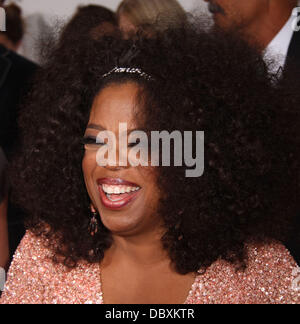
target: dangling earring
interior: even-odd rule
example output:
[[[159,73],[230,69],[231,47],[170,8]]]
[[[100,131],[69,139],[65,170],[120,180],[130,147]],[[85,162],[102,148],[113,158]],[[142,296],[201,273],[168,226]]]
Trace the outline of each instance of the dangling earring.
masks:
[[[98,218],[97,219],[98,214],[93,206],[91,206],[90,211],[91,209],[92,216],[90,222],[89,228],[89,232],[91,236],[95,236],[95,234],[97,234],[99,229],[99,225]]]

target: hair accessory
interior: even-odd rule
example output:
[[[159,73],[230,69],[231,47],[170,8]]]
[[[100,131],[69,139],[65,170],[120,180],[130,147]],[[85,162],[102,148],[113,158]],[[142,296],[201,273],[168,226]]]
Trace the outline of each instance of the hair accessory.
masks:
[[[123,73],[132,74],[136,74],[145,79],[148,81],[150,81],[154,80],[154,78],[141,70],[140,68],[135,68],[119,67],[115,67],[109,72],[103,75],[102,78],[105,78],[111,75],[112,74]]]

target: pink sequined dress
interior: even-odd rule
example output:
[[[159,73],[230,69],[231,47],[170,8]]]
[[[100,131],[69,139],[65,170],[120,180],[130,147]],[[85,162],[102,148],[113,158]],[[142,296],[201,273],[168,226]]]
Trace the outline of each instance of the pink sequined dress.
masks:
[[[203,304],[209,303],[226,304],[230,303],[239,304],[287,304],[300,304],[300,269],[284,246],[278,243],[269,242],[259,246],[252,244],[248,245],[249,260],[247,269],[243,272],[237,272],[233,266],[225,261],[220,260],[211,265],[205,274],[198,275],[185,302],[187,304]],[[75,269],[67,270],[62,264],[54,264],[51,260],[51,251],[45,247],[43,240],[27,232],[16,253],[8,275],[8,279],[1,299],[0,304],[101,304],[105,302],[101,289],[100,266],[96,264],[80,263]]]

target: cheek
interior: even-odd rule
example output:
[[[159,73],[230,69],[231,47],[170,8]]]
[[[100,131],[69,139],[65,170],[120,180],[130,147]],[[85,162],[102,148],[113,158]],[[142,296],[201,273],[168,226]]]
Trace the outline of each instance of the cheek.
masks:
[[[236,20],[238,20],[238,18],[242,13],[243,11],[244,1],[238,0],[218,0],[220,1],[216,1],[223,9],[224,10],[226,15],[225,16],[221,15],[218,15],[219,19],[225,20],[229,20],[233,23]]]
[[[153,167],[149,167],[145,168],[140,168],[142,169],[141,171],[143,175],[144,181],[147,187],[146,199],[147,199],[149,207],[150,206],[154,208],[152,209],[156,209],[158,205],[159,201],[159,200],[162,196],[162,193],[158,185],[158,179],[159,175],[157,169]]]
[[[82,161],[82,168],[84,176],[85,181],[87,186],[91,183],[92,179],[92,175],[94,171],[97,166],[96,159],[96,155],[90,152],[86,152]]]
[[[260,0],[258,4],[257,1],[237,1],[237,3],[231,4],[230,8],[227,10],[229,10],[229,14],[234,23],[241,24],[241,23],[246,24],[255,19],[260,12],[261,3],[264,1]]]

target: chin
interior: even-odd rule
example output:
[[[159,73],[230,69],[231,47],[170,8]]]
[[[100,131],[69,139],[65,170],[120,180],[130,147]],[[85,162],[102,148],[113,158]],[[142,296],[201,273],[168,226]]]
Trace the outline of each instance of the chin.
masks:
[[[123,236],[133,235],[137,233],[140,226],[139,226],[142,222],[142,220],[138,218],[140,217],[136,217],[133,215],[128,215],[127,213],[117,212],[102,212],[101,215],[101,220],[104,226],[113,234]]]

